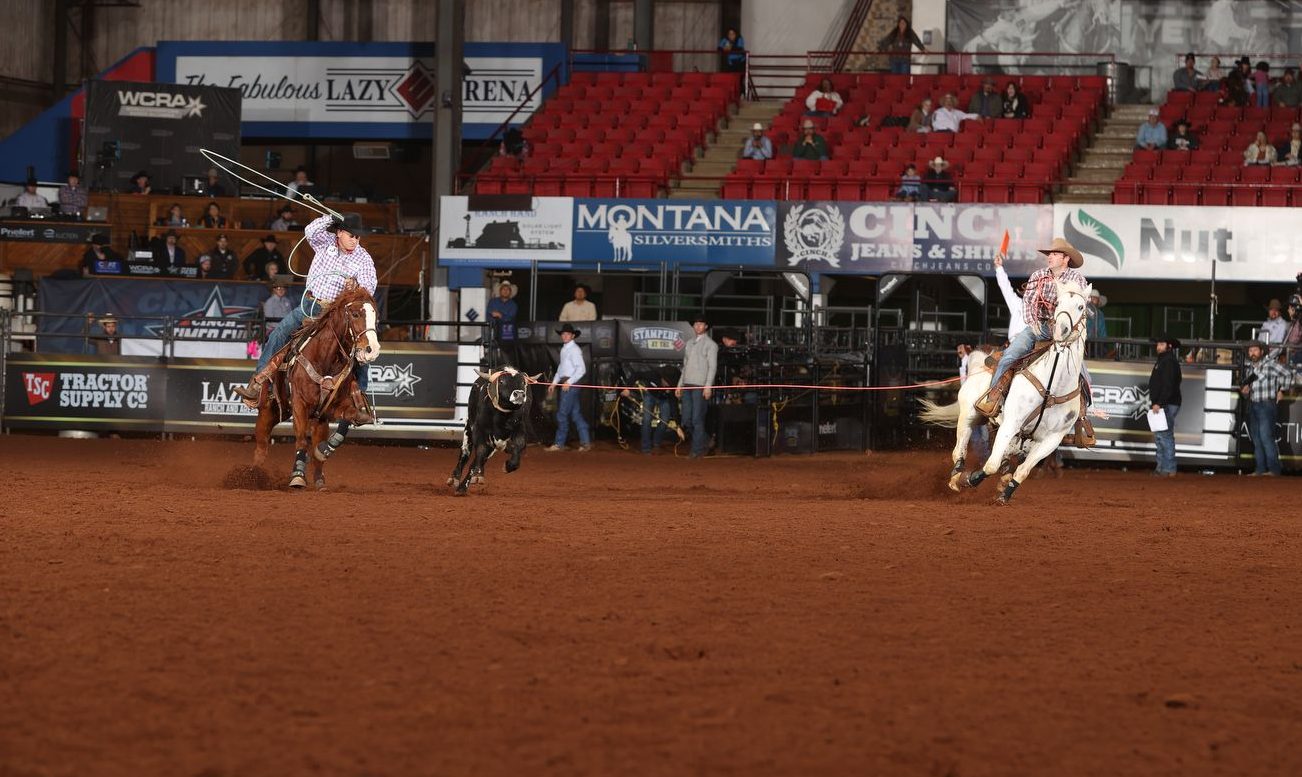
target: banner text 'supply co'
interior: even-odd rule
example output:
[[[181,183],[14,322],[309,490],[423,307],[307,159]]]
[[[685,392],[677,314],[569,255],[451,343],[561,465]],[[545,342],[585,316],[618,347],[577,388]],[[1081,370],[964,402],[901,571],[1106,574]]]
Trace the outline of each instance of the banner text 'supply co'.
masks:
[[[1006,268],[1011,275],[1028,274],[1042,263],[1038,251],[1052,240],[1053,206],[948,205],[829,202],[783,202],[779,215],[778,266],[785,269],[798,267],[813,272],[843,272],[858,273],[915,272],[994,275],[993,260],[1006,229],[1010,237]]]
[[[574,262],[584,264],[595,263],[636,266],[658,266],[662,261],[675,265],[772,267],[775,247],[777,219],[777,204],[766,201],[705,201],[650,199],[575,199],[574,204]]]
[[[1292,208],[1147,206],[1072,204],[1065,203],[1054,206],[1054,223],[1059,232],[1086,256],[1083,271],[1088,278],[1121,278],[1210,281],[1215,263],[1215,277],[1222,281],[1289,282],[1302,266],[1302,212]]]
[[[429,138],[440,87],[435,74],[435,44],[427,42],[209,41],[166,41],[158,43],[156,71],[160,80],[178,84],[206,84],[239,89],[244,97],[244,135],[251,137],[340,138],[356,139]],[[546,77],[565,62],[565,47],[558,43],[477,43],[464,44],[464,61],[469,71],[461,79],[463,139],[487,139],[508,119],[516,126],[523,124],[564,79]]]
[[[489,264],[514,261],[570,262],[573,234],[573,198],[489,195],[485,196],[443,196],[440,201],[440,230],[437,237],[439,262],[445,264]]]

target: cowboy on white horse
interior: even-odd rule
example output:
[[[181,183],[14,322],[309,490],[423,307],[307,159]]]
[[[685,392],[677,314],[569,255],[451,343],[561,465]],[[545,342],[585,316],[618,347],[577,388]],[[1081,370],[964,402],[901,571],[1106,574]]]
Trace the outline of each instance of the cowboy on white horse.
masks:
[[[1063,238],[1055,238],[1049,248],[1040,250],[1046,257],[1046,266],[1032,274],[1026,283],[1021,315],[1027,327],[1011,339],[996,368],[989,391],[976,405],[976,409],[990,419],[998,415],[1013,377],[1009,369],[1016,361],[1030,353],[1038,342],[1052,339],[1052,320],[1058,300],[1057,284],[1073,282],[1082,289],[1089,286],[1085,278],[1077,269],[1083,265],[1083,255]]]

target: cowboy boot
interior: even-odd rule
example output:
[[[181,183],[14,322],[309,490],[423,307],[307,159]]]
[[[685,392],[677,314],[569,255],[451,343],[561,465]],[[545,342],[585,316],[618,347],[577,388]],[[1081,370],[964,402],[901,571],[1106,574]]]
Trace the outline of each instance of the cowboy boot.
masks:
[[[999,414],[1006,394],[1014,376],[1013,370],[1009,369],[1000,378],[974,406],[976,410],[987,418],[994,418]]]
[[[233,391],[240,396],[247,407],[255,409],[260,405],[263,394],[263,386],[270,383],[276,373],[279,369],[284,357],[284,351],[274,356],[263,369],[254,374],[247,386],[243,387],[236,386]]]
[[[354,381],[351,390],[351,397],[354,408],[354,412],[351,418],[348,419],[353,426],[359,425],[375,423],[376,417],[365,395]]]

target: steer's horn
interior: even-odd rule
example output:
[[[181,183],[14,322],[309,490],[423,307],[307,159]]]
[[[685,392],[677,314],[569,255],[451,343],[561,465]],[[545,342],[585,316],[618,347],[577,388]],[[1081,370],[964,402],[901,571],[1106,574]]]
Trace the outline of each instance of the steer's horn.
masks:
[[[543,377],[543,373],[538,373],[534,375],[528,376],[529,380],[535,382],[539,381]]]
[[[491,380],[492,378],[491,373],[479,369],[475,369],[478,376],[486,380]]]

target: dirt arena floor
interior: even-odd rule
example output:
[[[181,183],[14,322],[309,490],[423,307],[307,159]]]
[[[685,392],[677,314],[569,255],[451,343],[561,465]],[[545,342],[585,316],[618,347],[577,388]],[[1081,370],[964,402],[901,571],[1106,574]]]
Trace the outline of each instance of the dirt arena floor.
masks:
[[[1069,470],[1063,480],[1031,479],[1008,508],[993,508],[994,484],[955,498],[942,488],[948,466],[940,453],[689,460],[602,449],[589,454],[528,451],[521,471],[505,477],[494,459],[486,488],[458,500],[444,486],[454,450],[351,445],[330,462],[331,494],[223,488],[223,476],[248,459],[250,446],[218,442],[80,441],[10,435],[0,439],[5,484],[0,523],[0,775],[176,775],[922,775],[1285,775],[1302,773],[1302,522],[1298,480],[1188,475],[1158,481],[1141,472]],[[277,484],[289,468],[290,450],[273,448]]]

